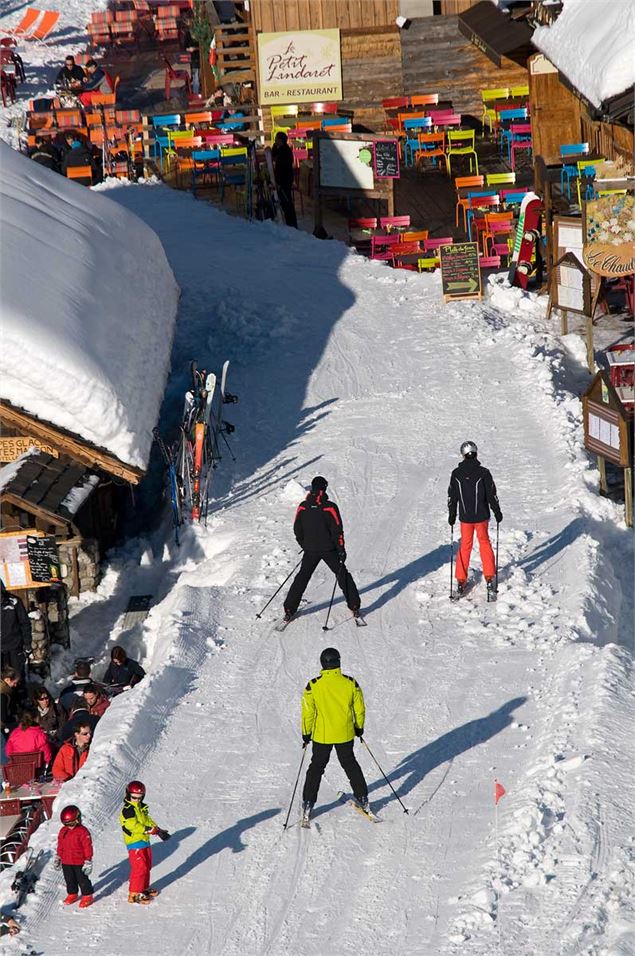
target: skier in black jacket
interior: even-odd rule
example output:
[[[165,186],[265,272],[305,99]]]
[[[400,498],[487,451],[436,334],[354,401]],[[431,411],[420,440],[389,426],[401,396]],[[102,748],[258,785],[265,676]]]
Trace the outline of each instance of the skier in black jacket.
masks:
[[[461,541],[456,564],[456,576],[459,594],[463,592],[467,581],[470,556],[472,548],[474,531],[477,535],[484,576],[489,590],[494,590],[494,582],[496,571],[494,556],[488,533],[488,527],[491,508],[498,525],[502,520],[502,514],[494,482],[491,473],[478,462],[476,443],[467,440],[461,446],[460,450],[463,460],[452,472],[448,492],[449,525],[454,526],[457,514],[457,505],[461,527]]]
[[[359,616],[360,598],[354,580],[345,567],[346,555],[342,521],[338,506],[328,498],[326,491],[328,483],[325,478],[316,475],[311,484],[311,490],[304,501],[299,504],[294,523],[294,533],[297,541],[304,553],[300,569],[291,586],[284,603],[285,619],[290,620],[296,612],[305,589],[320,560],[324,561],[337,576],[337,581],[344,594],[348,606],[355,616]]]
[[[27,612],[20,599],[10,593],[5,587],[4,583],[0,579],[0,590],[1,612],[0,631],[2,640],[1,651],[1,665],[2,669],[8,666],[12,667],[18,672],[24,684],[24,670],[27,655],[31,652],[31,644],[32,640],[31,623]]]

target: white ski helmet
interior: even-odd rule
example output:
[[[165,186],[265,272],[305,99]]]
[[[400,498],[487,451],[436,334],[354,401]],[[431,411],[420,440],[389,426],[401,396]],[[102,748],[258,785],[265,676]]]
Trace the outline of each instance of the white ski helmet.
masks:
[[[469,457],[476,457],[478,451],[476,443],[472,441],[464,441],[460,447],[460,453],[464,458]]]

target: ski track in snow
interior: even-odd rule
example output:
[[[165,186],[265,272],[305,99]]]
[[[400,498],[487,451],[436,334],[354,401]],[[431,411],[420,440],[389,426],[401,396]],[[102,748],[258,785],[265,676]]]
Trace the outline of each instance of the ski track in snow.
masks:
[[[183,293],[168,400],[183,388],[185,359],[196,356],[201,366],[232,358],[231,386],[242,398],[235,411],[237,466],[226,460],[216,475],[210,525],[186,531],[181,551],[157,538],[141,559],[159,601],[141,631],[152,676],[103,718],[89,767],[64,789],[64,802],[77,799],[96,840],[96,904],[89,912],[62,911],[60,877],[47,866],[37,894],[25,905],[29,942],[50,956],[82,952],[248,956],[336,956],[353,951],[388,956],[478,956],[498,951],[506,956],[569,956],[632,953],[633,844],[626,837],[634,786],[626,771],[634,749],[623,733],[633,715],[627,651],[617,646],[632,610],[619,579],[628,584],[627,538],[616,506],[596,496],[589,463],[580,449],[580,405],[567,389],[562,353],[529,298],[518,316],[487,303],[442,306],[436,279],[397,273],[350,254],[338,243],[322,243],[271,225],[248,225],[163,188],[138,187],[110,192],[158,231]],[[319,672],[319,652],[330,643],[341,650],[344,672],[357,676],[367,699],[366,739],[410,813],[406,817],[363,747],[356,746],[381,823],[373,826],[336,800],[345,779],[334,754],[323,781],[310,832],[282,826],[301,757],[299,702],[304,683]],[[369,627],[356,630],[338,593],[328,635],[322,632],[332,581],[324,565],[317,570],[297,619],[280,635],[272,629],[286,589],[257,622],[254,616],[299,559],[291,528],[296,503],[313,474],[324,473],[343,514],[350,568],[359,586]],[[448,602],[449,534],[446,517],[446,485],[464,438],[475,438],[495,476],[504,515],[500,538],[500,588],[497,603],[487,605],[477,548],[473,554],[474,590],[456,605]],[[149,908],[127,905],[127,864],[116,818],[123,785],[132,775],[146,781],[151,812],[174,838],[155,847],[154,883],[163,893]],[[499,806],[500,869],[494,839],[493,778],[508,789]],[[40,828],[35,844],[52,847],[57,825]],[[290,822],[297,824],[302,778]]]

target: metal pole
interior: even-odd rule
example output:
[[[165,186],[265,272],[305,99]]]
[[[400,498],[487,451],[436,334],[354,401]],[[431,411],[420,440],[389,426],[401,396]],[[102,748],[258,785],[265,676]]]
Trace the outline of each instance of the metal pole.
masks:
[[[327,614],[325,625],[322,627],[323,631],[328,631],[328,622],[333,602],[334,598],[335,590],[337,583],[337,575],[336,573],[334,582],[333,589],[328,609]]]
[[[451,551],[450,574],[450,599],[454,598],[453,597],[453,525],[451,525]]]
[[[406,808],[386,776],[383,770],[374,756],[363,737],[360,737],[361,742],[365,746],[374,762],[392,791],[397,800],[398,800],[404,811],[407,815],[409,812],[407,808]]]
[[[496,592],[498,592],[498,576],[499,554],[499,522],[497,522],[496,529],[496,575],[495,580]]]
[[[274,599],[289,579],[292,576],[299,566],[302,560],[302,557],[300,560],[281,584],[276,591],[265,605],[260,612],[256,614],[256,618],[260,619],[265,610]]]
[[[297,788],[305,757],[307,744],[303,744],[303,750],[300,765],[296,779],[290,803],[287,815],[285,821],[283,825],[283,829],[286,830],[288,823],[291,811]]]

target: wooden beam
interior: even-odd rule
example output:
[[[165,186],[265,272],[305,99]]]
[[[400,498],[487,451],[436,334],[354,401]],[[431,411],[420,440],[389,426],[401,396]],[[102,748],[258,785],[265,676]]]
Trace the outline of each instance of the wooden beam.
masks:
[[[62,528],[67,535],[73,527],[72,523],[66,521],[62,518],[37,505],[9,492],[3,492],[2,497],[4,502],[12,504],[21,511],[24,511],[37,517],[49,524],[53,524]]]
[[[145,473],[140,469],[124,463],[104,450],[83,442],[69,432],[39,420],[23,411],[15,408],[4,399],[0,403],[0,423],[18,428],[51,445],[66,455],[91,467],[97,467],[111,474],[121,478],[133,484],[137,484]]]

